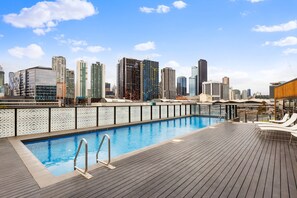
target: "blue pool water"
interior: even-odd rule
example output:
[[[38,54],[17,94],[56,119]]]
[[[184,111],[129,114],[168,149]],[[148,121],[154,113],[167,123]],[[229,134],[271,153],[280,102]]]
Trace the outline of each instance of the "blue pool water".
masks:
[[[222,121],[218,118],[196,117],[188,117],[184,118],[180,118],[172,120],[162,121],[124,127],[115,128],[107,130],[101,130],[94,132],[85,133],[59,137],[42,140],[31,141],[23,142],[29,149],[53,175],[58,176],[73,171],[73,161],[81,139],[84,138],[88,141],[88,154],[89,166],[95,163],[96,153],[102,138],[104,134],[108,134],[111,139],[111,158],[119,156],[129,152],[137,150],[144,147],[162,142],[197,130]],[[106,140],[101,149],[99,156],[99,160],[107,159],[107,142]],[[77,163],[79,167],[84,167],[84,147],[83,145]]]

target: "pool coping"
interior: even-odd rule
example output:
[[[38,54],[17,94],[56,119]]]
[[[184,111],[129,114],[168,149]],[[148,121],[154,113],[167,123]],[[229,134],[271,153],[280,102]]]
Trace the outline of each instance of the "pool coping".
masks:
[[[76,176],[81,174],[75,171],[58,176],[54,176],[34,155],[34,154],[21,142],[25,140],[38,139],[68,135],[86,132],[86,129],[78,131],[74,130],[61,132],[58,134],[49,133],[23,136],[13,137],[7,138],[17,153],[40,188],[43,188],[57,183]],[[174,140],[183,138],[194,134],[203,130],[216,128],[216,127],[224,122],[214,124],[194,131],[190,133],[173,138],[160,143],[151,145],[119,156],[112,159],[111,164],[137,154],[148,150],[171,142],[175,144],[181,141],[174,141]],[[88,167],[88,172],[105,166],[97,163]],[[88,132],[102,129],[106,129],[106,125],[105,127],[100,127],[92,130],[92,129],[87,130]],[[108,127],[109,129],[118,127],[127,126],[127,124],[122,125],[111,125],[114,127]],[[139,124],[144,124],[144,122],[140,122]],[[155,120],[158,121],[165,121],[163,120]],[[189,115],[184,117],[190,117]],[[177,119],[176,117],[171,119]],[[129,123],[128,126],[132,126]]]

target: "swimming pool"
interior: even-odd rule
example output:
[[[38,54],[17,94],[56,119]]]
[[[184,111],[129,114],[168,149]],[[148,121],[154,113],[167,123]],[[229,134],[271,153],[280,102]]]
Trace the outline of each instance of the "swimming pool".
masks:
[[[113,158],[138,149],[165,141],[197,130],[223,121],[219,118],[199,117],[186,117],[171,120],[161,121],[143,124],[115,128],[93,132],[78,134],[46,139],[30,141],[25,141],[23,142],[27,147],[39,160],[53,175],[58,176],[73,171],[73,161],[81,139],[84,138],[88,141],[88,154],[89,166],[95,163],[96,155],[99,145],[104,134],[108,134],[111,139],[111,157]],[[101,149],[99,157],[102,160],[107,159],[107,142],[106,140]],[[79,167],[84,167],[84,148],[83,146],[79,155],[77,163]]]

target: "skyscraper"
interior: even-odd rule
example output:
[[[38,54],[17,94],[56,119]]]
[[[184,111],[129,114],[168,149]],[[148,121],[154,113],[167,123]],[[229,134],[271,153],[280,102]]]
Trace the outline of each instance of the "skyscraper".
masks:
[[[202,83],[207,81],[208,77],[207,79],[207,61],[203,59],[200,59],[198,62],[198,80],[199,84],[198,88],[198,92],[197,96],[198,95],[202,93]]]
[[[248,99],[248,95],[247,90],[242,90],[241,99]]]
[[[229,100],[230,99],[229,94],[229,78],[227,77],[223,77],[222,82],[222,99],[227,100]]]
[[[2,67],[1,66],[0,64],[0,97],[2,97],[6,94],[3,93],[5,93],[4,86],[4,78],[5,74]]]
[[[91,65],[91,97],[94,98],[105,98],[105,65],[100,63],[101,62],[96,62],[96,63]]]
[[[66,98],[70,100],[70,99],[74,99],[75,97],[75,74],[73,70],[66,69]]]
[[[126,58],[124,57],[123,59],[119,60],[119,62],[117,66],[117,87],[118,91],[117,93],[119,98],[124,99],[122,98],[133,100],[140,100],[141,98],[141,61],[136,59]]]
[[[162,98],[167,99],[176,99],[176,90],[175,70],[169,67],[168,67],[161,69],[161,82]]]
[[[158,85],[159,81],[159,62],[148,60],[143,60],[141,66],[141,100],[146,101],[158,98],[159,89]]]
[[[223,77],[222,82],[224,84],[228,85],[229,87],[229,77],[225,77],[227,76]]]
[[[189,94],[190,96],[194,96],[198,95],[198,68],[197,66],[193,66],[191,69],[191,77],[189,77]]]
[[[77,71],[76,80],[76,93],[75,91],[76,98],[82,99],[87,98],[88,78],[88,69],[86,61],[80,60],[78,61],[77,62],[77,68],[76,73]]]
[[[247,96],[248,98],[252,96],[251,93],[251,89],[247,89]]]
[[[61,99],[66,97],[66,61],[65,57],[61,56],[55,56],[53,57],[52,58],[52,70],[55,71],[56,71],[57,91],[57,98],[61,98]]]
[[[274,98],[274,91],[275,87],[276,87],[286,82],[281,81],[283,82],[276,82],[270,83],[269,90],[269,96],[270,98]]]
[[[180,96],[186,96],[187,92],[187,90],[186,85],[187,87],[186,77],[182,76],[181,76],[177,78],[177,95]]]

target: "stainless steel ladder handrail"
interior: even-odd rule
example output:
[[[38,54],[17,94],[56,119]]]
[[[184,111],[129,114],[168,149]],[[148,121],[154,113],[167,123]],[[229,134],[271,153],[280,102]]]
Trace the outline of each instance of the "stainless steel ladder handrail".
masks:
[[[88,143],[85,138],[82,138],[79,145],[78,150],[77,149],[76,155],[74,159],[74,170],[76,170],[83,174],[86,174],[88,170]],[[81,148],[83,142],[84,144],[85,142],[85,169],[83,170],[80,168],[76,166],[76,164],[77,158]]]
[[[111,160],[111,152],[109,151],[111,151],[110,147],[111,149],[110,143],[110,139],[109,135],[105,134],[102,139],[96,154],[96,163],[100,162],[101,163],[107,166],[108,168],[112,169],[116,168],[110,164]],[[100,161],[98,157],[102,146],[105,139],[106,137],[108,140],[108,160],[107,162],[101,161]]]

